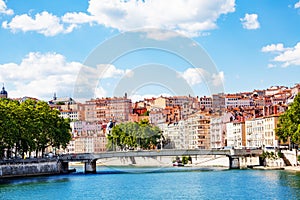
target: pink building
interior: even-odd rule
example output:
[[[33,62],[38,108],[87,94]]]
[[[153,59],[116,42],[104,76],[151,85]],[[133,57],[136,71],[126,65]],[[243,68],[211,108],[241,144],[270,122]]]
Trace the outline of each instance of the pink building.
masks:
[[[132,114],[132,104],[131,99],[128,99],[126,94],[124,97],[102,98],[92,99],[86,102],[84,106],[85,106],[85,120],[88,121],[96,121],[100,123],[106,123],[111,119],[117,122],[124,122],[129,121],[129,115]]]

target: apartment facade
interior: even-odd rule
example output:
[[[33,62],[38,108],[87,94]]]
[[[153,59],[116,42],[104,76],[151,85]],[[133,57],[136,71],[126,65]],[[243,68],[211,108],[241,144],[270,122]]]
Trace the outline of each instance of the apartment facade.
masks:
[[[75,121],[70,123],[70,124],[72,131],[72,139],[70,143],[68,144],[67,148],[67,152],[70,153],[97,153],[101,152],[106,151],[107,139],[105,135],[104,130],[102,127],[102,125],[96,122],[76,121]]]
[[[165,138],[170,140],[171,142],[171,146],[169,146],[173,149],[188,149],[189,147],[189,133],[187,130],[186,123],[184,120],[180,120],[180,121],[175,123],[167,124],[160,125],[161,130],[163,130],[163,133]]]
[[[246,146],[245,126],[245,122],[230,122],[226,124],[227,134],[227,146],[233,147],[238,149],[242,148]]]
[[[200,97],[199,100],[200,109],[208,109],[208,110],[213,108],[213,101],[212,97],[208,97],[204,96],[205,97]]]
[[[224,143],[223,140],[223,131],[222,126],[223,124],[222,117],[212,117],[210,123],[210,147],[216,149],[220,148],[226,145]],[[225,136],[225,133],[224,134]]]
[[[156,125],[161,124],[166,122],[166,115],[164,113],[162,108],[156,107],[152,107],[149,113],[149,119],[150,123]]]
[[[210,116],[205,114],[196,113],[196,114],[190,116],[185,120],[181,120],[177,122],[168,124],[160,124],[159,126],[163,132],[164,136],[172,141],[173,146],[172,147],[176,149],[210,149],[210,136],[209,132],[210,126]]]
[[[197,148],[200,149],[210,149],[210,120],[211,116],[207,114],[204,114],[198,113],[191,116],[194,122],[192,127],[196,130],[197,136]]]
[[[125,94],[125,97],[102,98],[93,99],[88,101],[86,101],[85,108],[85,115],[86,121],[96,121],[100,123],[106,123],[111,119],[117,122],[124,122],[129,121],[129,116],[132,112],[132,103],[130,98],[129,100]]]
[[[249,107],[254,105],[252,98],[248,97],[244,97],[240,95],[234,94],[236,95],[226,95],[225,98],[225,106],[226,108],[235,107]]]
[[[270,116],[264,117],[264,138],[263,147],[267,148],[271,148],[272,149],[278,147],[278,140],[276,136],[275,130],[277,126],[279,117],[279,115],[274,115]]]
[[[261,148],[263,144],[264,136],[264,119],[262,118],[253,118],[255,119],[247,120],[245,121],[246,131],[246,146],[252,148]]]

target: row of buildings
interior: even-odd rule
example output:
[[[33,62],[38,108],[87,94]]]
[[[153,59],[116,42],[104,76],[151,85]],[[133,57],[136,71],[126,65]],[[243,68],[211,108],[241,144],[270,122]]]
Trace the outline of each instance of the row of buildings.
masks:
[[[107,142],[106,135],[106,127],[111,119],[115,124],[129,121],[137,122],[143,119],[148,119],[150,123],[158,127],[162,130],[164,137],[168,142],[163,148],[186,149],[201,149],[222,148],[226,147],[235,148],[275,148],[279,146],[278,141],[275,135],[275,129],[277,125],[280,114],[284,113],[288,106],[293,100],[300,90],[300,83],[290,88],[283,86],[274,86],[264,90],[255,90],[252,92],[245,92],[233,94],[215,94],[210,97],[205,97],[179,96],[150,98],[137,102],[133,102],[128,98],[126,94],[122,97],[112,97],[92,99],[83,103],[76,103],[72,98],[58,98],[54,97],[49,103],[52,107],[60,110],[61,116],[72,119],[72,132],[73,138],[67,150],[72,153],[91,152],[98,152],[105,151],[105,146]]]
[[[175,96],[169,97],[162,96],[154,98],[150,98],[137,102],[132,102],[125,93],[123,97],[109,97],[92,99],[80,104],[71,98],[57,98],[55,93],[52,100],[49,101],[49,105],[54,109],[58,109],[62,117],[71,119],[72,136],[73,138],[66,150],[71,153],[98,152],[105,151],[107,142],[106,133],[107,125],[111,122],[115,124],[126,122],[137,122],[143,119],[148,119],[150,123],[158,127],[163,131],[164,138],[169,142],[165,144],[164,148],[186,149],[201,149],[222,148],[226,147],[235,148],[275,148],[279,146],[275,133],[275,129],[277,125],[280,114],[284,113],[288,106],[293,100],[300,90],[300,83],[290,88],[283,86],[273,86],[264,90],[255,90],[251,92],[244,92],[233,94],[214,94],[210,97]],[[3,88],[4,92],[7,97],[7,93]]]

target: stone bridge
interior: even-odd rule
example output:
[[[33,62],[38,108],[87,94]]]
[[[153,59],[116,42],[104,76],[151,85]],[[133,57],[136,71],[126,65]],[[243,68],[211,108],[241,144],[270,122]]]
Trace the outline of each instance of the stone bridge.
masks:
[[[152,150],[146,151],[148,150],[138,151],[115,151],[99,153],[93,153],[71,154],[66,154],[62,155],[59,159],[62,164],[67,171],[68,167],[68,162],[84,162],[85,166],[84,170],[87,173],[96,173],[96,160],[101,159],[119,157],[147,157],[170,156],[190,156],[213,155],[219,155],[228,156],[230,163],[230,169],[239,168],[239,159],[243,157],[254,156],[258,156],[262,154],[262,150],[238,149],[218,150],[212,149],[208,150],[190,149],[167,149],[163,150]]]

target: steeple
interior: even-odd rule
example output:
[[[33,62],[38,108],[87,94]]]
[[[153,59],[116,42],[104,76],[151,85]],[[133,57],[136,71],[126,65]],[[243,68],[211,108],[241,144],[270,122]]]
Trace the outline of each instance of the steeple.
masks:
[[[0,98],[7,98],[8,94],[6,90],[5,91],[4,82],[3,85],[2,89],[0,93]]]
[[[57,100],[56,92],[55,91],[53,98],[53,100]]]

